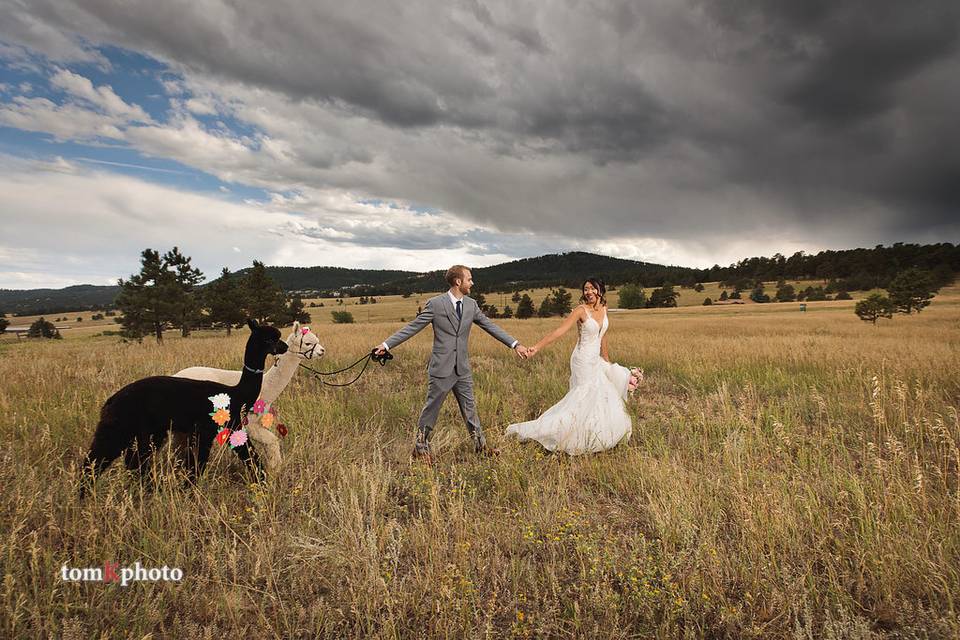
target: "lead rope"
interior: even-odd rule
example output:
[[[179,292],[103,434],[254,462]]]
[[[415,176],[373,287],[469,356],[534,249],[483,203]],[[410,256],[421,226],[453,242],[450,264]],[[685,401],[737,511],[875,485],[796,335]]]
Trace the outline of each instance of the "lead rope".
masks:
[[[388,361],[393,359],[393,355],[389,351],[377,356],[375,348],[371,352],[365,355],[350,365],[340,370],[329,372],[323,372],[315,370],[300,362],[299,366],[311,372],[316,379],[325,385],[335,387],[344,387],[349,386],[358,381],[365,371],[372,360],[377,361],[381,367],[386,365]],[[360,371],[353,380],[347,383],[331,383],[324,380],[323,377],[336,375],[352,369],[362,362],[364,363]]]

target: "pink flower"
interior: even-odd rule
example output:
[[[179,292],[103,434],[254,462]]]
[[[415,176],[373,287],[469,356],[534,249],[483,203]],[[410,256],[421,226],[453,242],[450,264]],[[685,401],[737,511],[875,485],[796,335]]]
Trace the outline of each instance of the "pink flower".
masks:
[[[259,414],[264,412],[266,407],[266,403],[261,399],[257,399],[253,406],[253,412]]]
[[[305,335],[310,332],[310,331],[309,327],[305,327],[301,329],[301,334],[304,335]]]
[[[231,447],[235,447],[243,445],[247,442],[247,432],[243,429],[234,431],[230,436],[229,441]]]

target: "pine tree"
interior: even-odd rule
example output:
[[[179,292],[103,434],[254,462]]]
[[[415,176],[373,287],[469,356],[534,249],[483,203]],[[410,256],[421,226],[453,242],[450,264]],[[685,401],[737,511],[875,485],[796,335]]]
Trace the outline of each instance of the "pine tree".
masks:
[[[723,290],[719,298],[720,301],[725,301],[728,299],[728,295],[726,291],[727,290]]]
[[[1,316],[0,317],[0,334],[3,334],[6,330],[6,329],[9,325],[9,321],[5,318]]]
[[[286,319],[288,323],[298,322],[302,324],[309,324],[311,320],[311,317],[309,313],[305,311],[303,302],[300,296],[297,295],[292,297],[287,308]],[[376,301],[372,297],[370,301]]]
[[[248,317],[256,319],[260,323],[277,318],[284,318],[286,311],[286,301],[284,293],[277,283],[267,274],[265,266],[261,261],[253,260],[253,269],[245,276],[246,302],[246,309]]]
[[[792,285],[784,283],[784,284],[778,286],[776,294],[776,302],[791,302],[796,300],[796,295],[794,287]]]
[[[756,303],[765,303],[770,301],[769,295],[765,294],[763,285],[762,283],[758,283],[751,292],[750,297],[751,300]]]
[[[558,314],[562,317],[570,313],[572,309],[572,296],[565,288],[560,288],[553,293],[552,304],[552,311]]]
[[[516,317],[519,319],[526,319],[533,316],[535,312],[533,301],[528,294],[524,293],[521,298],[517,306]]]
[[[62,338],[58,330],[51,322],[47,321],[42,317],[31,324],[27,332],[27,337],[37,337],[58,339]]]
[[[545,297],[537,311],[537,316],[541,318],[550,317],[553,313],[553,304],[551,296],[547,295],[549,296]]]
[[[646,305],[647,301],[645,293],[642,287],[637,284],[624,284],[619,291],[619,307],[625,309],[637,309],[642,308]]]
[[[165,268],[173,270],[175,281],[177,285],[174,289],[174,297],[169,302],[174,324],[180,327],[182,337],[187,337],[194,326],[200,321],[202,308],[200,297],[196,293],[197,286],[203,281],[203,275],[200,270],[191,266],[191,258],[180,253],[176,246],[162,257]]]
[[[674,290],[672,285],[664,283],[663,287],[655,289],[651,292],[650,298],[646,305],[648,308],[677,307],[676,297],[680,294]]]
[[[120,292],[114,302],[123,315],[115,320],[122,326],[121,335],[140,341],[146,334],[153,333],[158,343],[162,343],[164,325],[173,318],[175,308],[171,301],[176,301],[178,288],[174,273],[167,269],[157,251],[146,248],[141,255],[141,271],[137,274],[131,275],[128,280],[119,279]]]
[[[210,323],[226,326],[228,336],[234,326],[240,326],[244,321],[246,316],[244,311],[245,301],[243,282],[229,271],[228,267],[224,267],[219,278],[205,288],[204,293],[205,303],[208,309]]]
[[[890,319],[895,311],[895,305],[889,298],[878,293],[874,293],[866,298],[857,302],[855,306],[855,314],[863,320],[872,322],[875,326],[877,319],[882,317]]]
[[[915,311],[919,312],[928,305],[938,290],[930,273],[916,268],[911,268],[900,273],[892,280],[887,288],[889,297],[897,312],[909,314]]]
[[[513,316],[513,312],[512,308],[508,305],[506,305],[501,316],[502,318],[507,319],[512,318]],[[2,333],[2,330],[0,330],[0,333]]]

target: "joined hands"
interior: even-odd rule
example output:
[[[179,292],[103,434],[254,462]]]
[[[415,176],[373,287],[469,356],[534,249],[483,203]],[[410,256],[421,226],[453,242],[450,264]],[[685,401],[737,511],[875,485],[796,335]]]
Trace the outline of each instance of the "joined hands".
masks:
[[[517,344],[515,350],[522,361],[523,360],[530,359],[537,353],[538,349],[535,347],[526,347],[521,344]]]

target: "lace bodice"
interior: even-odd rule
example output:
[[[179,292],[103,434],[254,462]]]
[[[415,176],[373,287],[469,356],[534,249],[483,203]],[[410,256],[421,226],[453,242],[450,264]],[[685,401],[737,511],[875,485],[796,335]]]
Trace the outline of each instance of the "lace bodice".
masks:
[[[576,349],[581,350],[587,349],[591,351],[595,350],[599,355],[600,343],[609,325],[607,315],[605,309],[603,312],[603,318],[601,322],[598,322],[588,309],[586,320],[578,325],[578,341]]]

